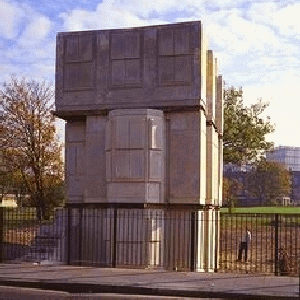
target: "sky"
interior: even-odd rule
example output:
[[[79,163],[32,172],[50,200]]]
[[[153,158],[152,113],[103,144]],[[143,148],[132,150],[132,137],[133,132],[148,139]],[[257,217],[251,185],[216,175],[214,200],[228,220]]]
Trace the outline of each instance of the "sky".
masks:
[[[274,142],[276,146],[300,146],[300,0],[294,0],[188,0],[150,0],[30,0],[0,0],[0,84],[9,79],[11,74],[54,82],[55,66],[55,45],[57,32],[107,29],[164,24],[187,21],[201,20],[209,40],[209,48],[213,50],[219,61],[220,70],[227,86],[243,87],[245,104],[250,105],[256,102],[258,98],[271,103],[265,112],[276,126],[275,133],[268,136],[268,140]]]

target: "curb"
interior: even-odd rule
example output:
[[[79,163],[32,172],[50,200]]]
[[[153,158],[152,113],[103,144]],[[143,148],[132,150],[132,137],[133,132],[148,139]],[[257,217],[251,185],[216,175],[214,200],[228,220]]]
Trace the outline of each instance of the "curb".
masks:
[[[60,282],[43,280],[37,281],[29,281],[7,280],[0,279],[0,286],[38,289],[47,291],[66,292],[75,297],[78,294],[90,294],[90,295],[98,293],[105,294],[123,295],[148,296],[163,296],[174,297],[197,298],[222,298],[233,299],[270,300],[268,299],[277,300],[282,300],[299,299],[299,296],[282,296],[260,295],[248,295],[244,293],[216,292],[218,291],[188,290],[153,288],[134,286],[111,285],[103,284],[72,283],[61,281]]]

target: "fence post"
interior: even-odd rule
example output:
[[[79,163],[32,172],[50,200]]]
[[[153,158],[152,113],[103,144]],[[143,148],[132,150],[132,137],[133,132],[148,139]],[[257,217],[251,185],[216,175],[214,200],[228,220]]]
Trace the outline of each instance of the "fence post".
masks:
[[[117,241],[116,242],[117,236],[117,209],[118,208],[114,207],[113,225],[113,229],[112,246],[112,267],[114,268],[116,267],[116,263]]]
[[[274,252],[275,258],[275,276],[278,276],[279,258],[279,214],[275,214],[275,220],[274,224],[275,230],[275,254]]]
[[[83,207],[79,207],[79,211],[78,228],[78,257],[77,259],[79,264],[82,264],[83,256],[82,252],[83,250],[82,245],[82,241],[83,233],[82,235],[83,227],[82,223],[83,221]],[[89,228],[88,229],[89,231]]]
[[[218,210],[215,214],[216,216],[214,226],[216,226],[215,235],[215,266],[214,271],[217,272],[219,271],[219,264],[220,246],[220,211]]]
[[[0,263],[4,262],[3,261],[3,257],[4,257],[3,253],[4,245],[3,246],[4,240],[3,236],[4,230],[3,231],[4,226],[4,220],[3,211],[4,209],[1,205],[0,207]]]
[[[299,274],[298,287],[298,297],[300,300],[300,260],[298,260],[298,267],[299,271],[298,269]]]
[[[70,265],[71,263],[71,234],[71,230],[72,214],[71,216],[72,209],[73,208],[69,207],[67,209],[67,264]]]
[[[196,214],[193,210],[193,212],[191,212],[191,247],[190,252],[191,250],[190,259],[190,271],[195,271],[195,237],[196,229],[195,231],[196,221]]]

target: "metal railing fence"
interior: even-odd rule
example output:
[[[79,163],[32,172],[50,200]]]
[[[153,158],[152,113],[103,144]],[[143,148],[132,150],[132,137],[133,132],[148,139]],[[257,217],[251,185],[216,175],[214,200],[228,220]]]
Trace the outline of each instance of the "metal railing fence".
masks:
[[[180,271],[191,271],[208,268],[199,264],[203,246],[208,241],[200,239],[207,231],[203,229],[210,221],[212,226],[216,224],[215,231],[210,231],[215,237],[217,258],[212,262],[213,268],[219,272],[238,272],[268,274],[283,276],[295,276],[299,275],[300,243],[299,234],[300,214],[241,214],[220,213],[215,209],[216,215],[213,220],[203,218],[206,208],[198,205],[167,205],[117,204],[87,205],[81,204],[58,209],[51,220],[40,222],[36,217],[35,208],[0,208],[0,257],[0,262],[33,261],[41,262],[46,260],[72,264],[77,264],[110,267],[133,267],[137,268],[158,267]],[[251,235],[246,248],[244,240],[248,229]],[[239,251],[242,255],[239,261]],[[247,261],[244,260],[247,251]],[[213,243],[210,249],[214,249]]]
[[[0,262],[36,261],[40,262],[48,260],[63,261],[63,257],[61,256],[64,250],[63,240],[65,239],[64,234],[67,233],[63,229],[64,225],[63,223],[66,218],[66,211],[63,209],[59,209],[56,216],[49,220],[39,221],[37,217],[37,212],[35,208],[31,207],[24,207],[10,208],[0,207]]]
[[[53,219],[49,221],[39,222],[34,208],[20,208],[8,209],[2,208],[0,212],[2,233],[0,231],[0,258],[2,262],[23,261],[43,261],[47,260],[72,264],[90,265],[108,267],[132,267],[139,268],[160,267],[175,270],[189,271],[195,269],[196,253],[196,225],[204,222],[196,219],[196,212],[204,208],[198,205],[159,205],[129,204],[116,204],[86,204],[70,205],[66,208],[57,210]]]
[[[106,267],[131,267],[140,268],[159,267],[174,270],[183,270],[187,271],[195,269],[195,229],[195,221],[194,216],[199,206],[187,205],[174,206],[170,205],[130,204],[122,204],[83,205],[71,206],[67,208],[68,221],[67,248],[68,250],[66,260],[68,264],[77,264],[94,265]]]
[[[257,214],[221,213],[220,218],[220,241],[219,270],[222,271],[253,273],[260,273],[293,276],[298,276],[299,272],[300,246],[300,234],[299,230],[300,224],[300,214]],[[252,237],[248,241],[246,250],[242,243],[248,230]],[[239,260],[239,250],[243,256]],[[245,253],[247,250],[247,261],[245,261]]]

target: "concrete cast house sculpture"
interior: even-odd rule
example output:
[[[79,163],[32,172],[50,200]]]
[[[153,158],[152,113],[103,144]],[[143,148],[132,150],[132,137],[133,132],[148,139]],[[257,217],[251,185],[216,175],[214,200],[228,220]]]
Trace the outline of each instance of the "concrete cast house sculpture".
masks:
[[[218,75],[217,61],[208,47],[201,22],[186,22],[167,25],[110,30],[99,30],[61,33],[57,34],[56,59],[56,115],[66,120],[66,131],[65,135],[66,157],[67,197],[69,205],[80,203],[144,203],[195,204],[202,208],[197,211],[197,241],[195,270],[200,271],[211,271],[215,269],[218,250],[218,215],[222,200],[222,148],[223,114],[222,77]],[[168,234],[162,218],[149,227],[156,234],[156,241]],[[148,266],[154,266],[166,258],[159,254],[153,243],[148,259]],[[92,228],[93,232],[105,239],[104,229]],[[139,220],[134,226],[143,227]],[[104,261],[110,258],[102,257]]]

